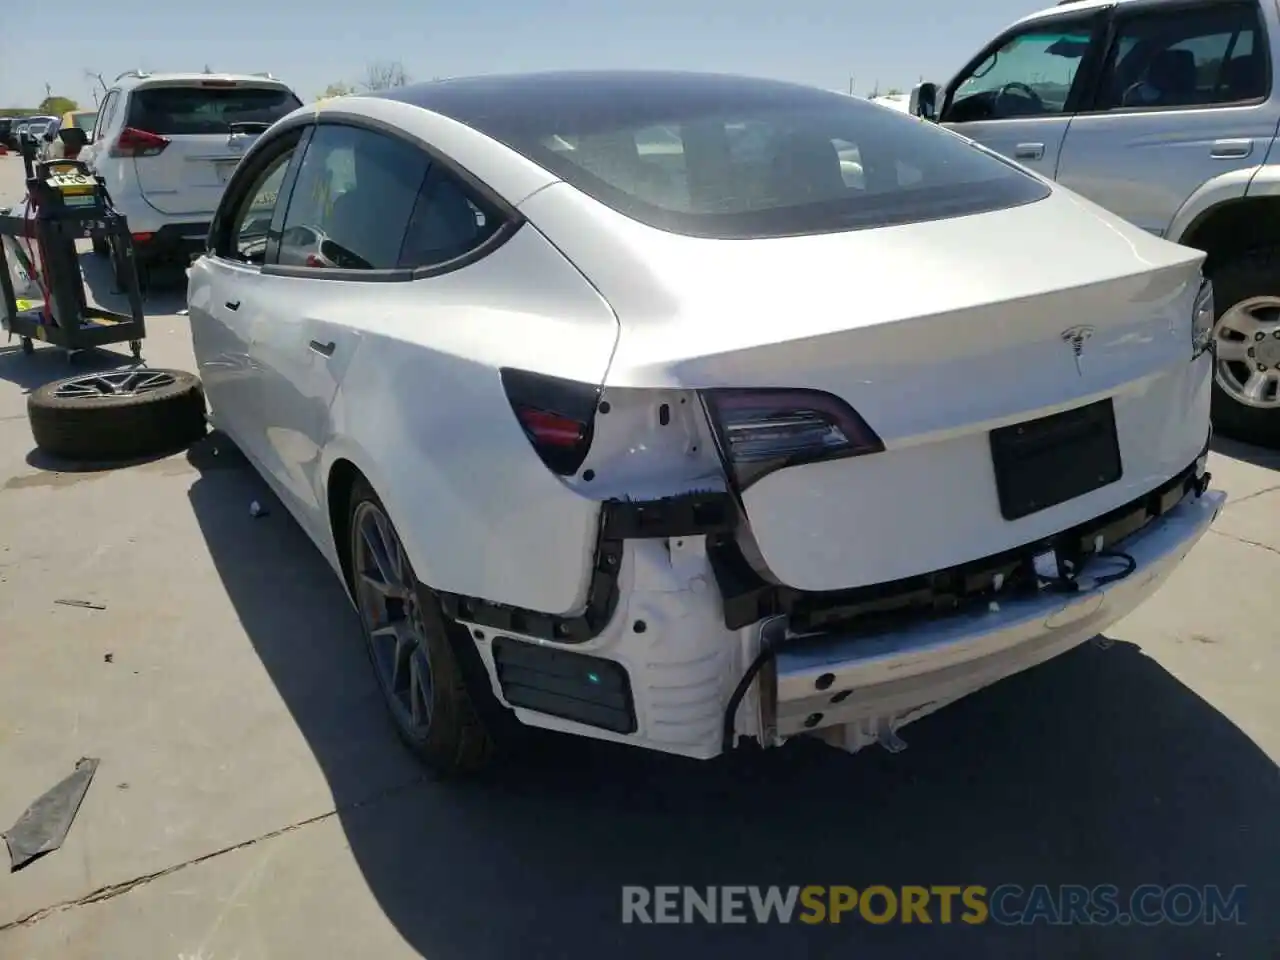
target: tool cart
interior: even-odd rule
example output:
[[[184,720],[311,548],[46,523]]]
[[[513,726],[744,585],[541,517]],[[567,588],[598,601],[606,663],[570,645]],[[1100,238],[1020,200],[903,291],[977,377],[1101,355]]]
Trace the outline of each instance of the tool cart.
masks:
[[[3,295],[1,321],[10,338],[20,336],[23,352],[32,353],[36,339],[64,349],[70,358],[77,352],[114,343],[128,343],[135,359],[140,361],[145,325],[133,247],[125,217],[114,210],[103,180],[95,176],[81,160],[36,160],[34,141],[24,140],[22,152],[26,175],[27,197],[25,205],[0,215],[0,290]],[[131,313],[123,314],[88,305],[75,242],[90,235],[91,230],[106,240],[123,265],[118,282],[127,296]],[[31,290],[20,301],[16,295],[14,278],[29,278]]]

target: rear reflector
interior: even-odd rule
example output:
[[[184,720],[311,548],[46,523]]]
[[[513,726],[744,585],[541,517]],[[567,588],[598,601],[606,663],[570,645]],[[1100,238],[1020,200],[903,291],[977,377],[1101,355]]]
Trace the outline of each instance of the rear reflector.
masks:
[[[572,476],[581,467],[590,449],[599,390],[597,386],[504,367],[500,372],[504,389],[516,417],[535,451],[549,469],[562,476]]]
[[[160,155],[171,142],[168,138],[149,132],[126,126],[108,152],[114,157],[146,157]]]
[[[881,452],[884,448],[882,441],[858,414],[838,397],[820,391],[781,389],[740,390],[736,389],[703,390],[702,396],[725,463],[739,492],[774,470],[795,465]]]

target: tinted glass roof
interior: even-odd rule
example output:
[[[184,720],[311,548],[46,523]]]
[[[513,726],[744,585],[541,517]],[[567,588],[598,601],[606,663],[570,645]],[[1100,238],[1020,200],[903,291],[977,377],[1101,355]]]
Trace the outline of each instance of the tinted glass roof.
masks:
[[[681,112],[768,106],[783,107],[821,104],[833,98],[852,100],[840,94],[786,82],[737,76],[690,72],[597,70],[481,76],[419,83],[383,92],[376,96],[409,103],[446,116],[485,132],[530,123],[540,127],[559,117],[575,125],[592,126],[596,117],[668,115],[675,109]]]

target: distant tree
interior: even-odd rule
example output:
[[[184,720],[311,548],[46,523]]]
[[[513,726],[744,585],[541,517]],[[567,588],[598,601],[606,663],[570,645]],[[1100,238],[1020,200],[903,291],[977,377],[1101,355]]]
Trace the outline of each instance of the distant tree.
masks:
[[[65,113],[78,110],[78,103],[70,98],[51,95],[45,98],[38,106],[38,114],[43,115],[60,117]]]
[[[338,81],[328,85],[318,99],[324,99],[351,95],[356,92],[355,87],[342,81]]]
[[[403,65],[400,61],[376,61],[368,64],[363,85],[364,89],[371,92],[380,91],[405,86],[410,82],[410,78]]]

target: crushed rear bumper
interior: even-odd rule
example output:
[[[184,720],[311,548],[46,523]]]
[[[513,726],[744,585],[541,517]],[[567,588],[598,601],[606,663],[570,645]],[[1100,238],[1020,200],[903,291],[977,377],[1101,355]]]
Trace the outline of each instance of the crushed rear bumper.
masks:
[[[1119,580],[1094,585],[1092,579],[1115,571],[1117,562],[1108,557],[1094,559],[1081,576],[1078,592],[1067,594],[1049,592],[992,601],[984,610],[914,624],[879,634],[843,635],[831,632],[805,637],[765,636],[776,651],[772,669],[765,672],[760,708],[765,743],[803,733],[822,732],[828,741],[852,750],[877,741],[892,749],[897,746],[896,729],[970,693],[1058,655],[1091,638],[1127,614],[1155,592],[1209,528],[1226,501],[1225,493],[1212,490],[1192,494],[1116,546],[1134,563],[1133,571]],[[765,631],[787,629],[784,618],[766,624]]]

